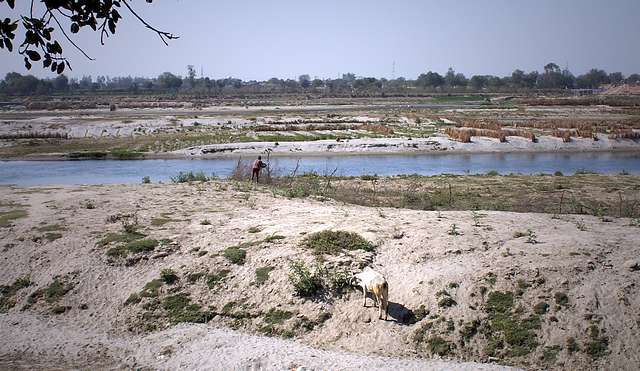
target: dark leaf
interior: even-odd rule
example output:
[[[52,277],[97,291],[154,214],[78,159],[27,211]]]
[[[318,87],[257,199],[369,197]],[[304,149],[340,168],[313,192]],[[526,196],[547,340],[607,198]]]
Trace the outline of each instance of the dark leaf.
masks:
[[[12,41],[11,43],[10,39],[4,39],[5,44],[9,52],[12,52],[13,48]]]
[[[72,23],[71,26],[71,31],[72,33],[76,33],[79,32],[80,27],[79,26],[77,23]]]
[[[63,63],[59,63],[57,67],[57,74],[62,74],[65,68],[65,64]]]
[[[115,23],[110,19],[108,22],[108,26],[111,33],[114,34],[115,34],[116,28]]]
[[[28,50],[25,52],[29,58],[30,59],[33,61],[39,61],[41,58],[40,54],[36,51],[30,50]]]
[[[7,0],[7,3],[11,9],[13,9],[15,5],[15,0]]]
[[[25,56],[24,61],[26,69],[30,70],[32,66],[28,59]]]
[[[0,48],[4,48],[4,44],[3,39],[0,39]]]
[[[51,65],[51,72],[54,72],[57,68],[57,62],[53,62]]]
[[[43,68],[47,68],[51,65],[52,61],[52,60],[47,58],[43,60]]]

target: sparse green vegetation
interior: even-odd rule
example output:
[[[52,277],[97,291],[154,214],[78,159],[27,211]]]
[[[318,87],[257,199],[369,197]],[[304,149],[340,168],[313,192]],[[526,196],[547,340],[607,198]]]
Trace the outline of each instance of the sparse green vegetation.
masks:
[[[454,223],[453,225],[452,223],[447,233],[448,234],[453,236],[457,236],[461,234],[461,233],[458,226]]]
[[[257,233],[261,231],[262,230],[261,227],[255,226],[248,228],[248,233]]]
[[[307,267],[305,263],[301,261],[294,261],[290,263],[289,283],[293,284],[296,295],[303,297],[313,297],[323,289],[322,273],[317,267],[313,270]]]
[[[213,272],[206,275],[206,283],[209,289],[212,289],[210,290],[216,289],[219,284],[227,277],[230,272],[229,270],[224,269]]]
[[[155,279],[146,283],[140,293],[141,298],[142,297],[154,298],[159,296],[159,290],[162,285],[162,281],[159,279]]]
[[[160,276],[160,279],[165,283],[169,285],[171,285],[178,281],[179,278],[175,272],[175,271],[169,268],[165,268],[167,269],[162,269]]]
[[[150,177],[148,176],[144,176],[142,179],[142,184],[150,184],[151,182]]]
[[[263,319],[265,323],[273,325],[276,324],[280,324],[289,319],[293,316],[293,313],[289,311],[285,311],[274,308],[272,308],[264,314]]]
[[[264,266],[266,267],[261,267],[256,269],[255,272],[256,278],[255,282],[257,286],[261,286],[262,285],[268,280],[269,276],[269,273],[275,268],[268,266]]]
[[[556,292],[554,295],[555,300],[556,304],[560,305],[561,306],[567,306],[569,302],[569,299],[565,292]]]
[[[211,222],[207,219],[203,219],[205,220],[200,221],[200,225],[211,225]]]
[[[270,235],[272,236],[267,236],[263,241],[266,243],[270,243],[275,241],[284,239],[287,237],[280,235]]]
[[[179,293],[174,295],[168,296],[162,301],[162,308],[167,312],[167,316],[170,322],[174,324],[182,322],[205,323],[209,321],[213,316],[211,312],[207,311],[203,311],[201,305],[197,304],[191,303],[191,299],[188,293]]]
[[[455,347],[455,344],[452,343],[439,336],[433,336],[427,339],[427,348],[430,354],[434,355],[445,356],[449,354]]]
[[[156,239],[142,239],[140,240],[135,240],[130,242],[126,244],[126,248],[129,252],[136,253],[153,251],[157,247],[159,243]]]
[[[579,346],[574,337],[568,337],[566,341],[566,348],[568,353],[571,354],[576,352],[580,350]]]
[[[214,176],[209,177],[205,175],[203,171],[201,171],[194,173],[191,171],[187,172],[180,172],[176,177],[171,177],[171,181],[174,183],[183,183],[199,181],[200,182],[204,182],[209,181],[214,179]]]
[[[125,306],[138,304],[142,299],[141,299],[140,295],[136,293],[132,293],[125,301],[124,304]]]
[[[312,250],[315,254],[320,255],[326,254],[333,255],[337,254],[345,250],[349,251],[354,250],[374,251],[374,246],[369,242],[356,233],[344,231],[339,231],[325,230],[307,235],[300,245],[304,248]]]
[[[246,255],[246,250],[243,249],[236,246],[233,246],[226,248],[223,253],[223,256],[233,264],[242,265],[245,263]]]
[[[28,215],[27,211],[18,209],[19,210],[12,210],[4,212],[0,212],[0,227],[7,227],[11,225],[13,221],[26,217]]]
[[[505,343],[510,347],[507,351],[510,356],[516,357],[526,355],[535,350],[538,345],[536,332],[534,330],[540,329],[540,319],[538,315],[533,315],[526,318],[521,318],[519,313],[511,313],[515,304],[513,292],[506,292],[494,291],[488,294],[486,305],[487,318],[491,336],[490,334],[486,351],[490,355],[503,348]]]
[[[553,364],[556,362],[557,356],[561,349],[561,347],[557,345],[552,345],[554,346],[545,346],[543,350],[543,352],[542,361],[547,364]]]
[[[16,303],[14,297],[18,291],[31,285],[30,277],[19,277],[13,284],[6,286],[0,286],[0,313],[6,313],[10,309],[14,307]]]

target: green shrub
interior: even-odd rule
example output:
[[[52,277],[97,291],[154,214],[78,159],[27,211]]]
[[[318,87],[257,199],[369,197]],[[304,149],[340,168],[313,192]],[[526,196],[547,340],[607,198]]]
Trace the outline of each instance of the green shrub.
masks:
[[[559,306],[564,306],[568,305],[569,301],[569,299],[565,292],[556,292],[554,295],[555,300],[556,304],[561,305]]]
[[[234,264],[241,265],[245,264],[246,254],[246,250],[236,247],[238,246],[233,246],[225,249],[223,253],[223,256],[228,260]]]
[[[139,303],[141,300],[141,299],[140,295],[136,293],[132,293],[126,300],[124,303],[125,306]]]
[[[133,253],[146,252],[152,251],[158,246],[159,242],[154,239],[143,239],[141,240],[137,240],[129,242],[126,246],[127,250]]]
[[[205,182],[213,179],[214,176],[209,177],[205,175],[203,171],[200,171],[194,174],[191,170],[188,172],[181,172],[175,177],[171,177],[171,181],[174,183],[183,183],[196,181],[200,181]]]
[[[255,272],[256,277],[256,281],[255,281],[257,286],[261,286],[263,284],[268,280],[269,276],[269,273],[275,268],[268,266],[264,266],[266,267],[261,267],[256,269]]]
[[[151,182],[150,177],[148,176],[144,176],[142,179],[142,184],[150,184]]]
[[[161,273],[160,278],[163,282],[169,285],[171,285],[178,281],[178,277],[175,272],[172,269],[168,268],[166,269],[162,269]]]
[[[327,254],[337,254],[345,250],[358,250],[373,251],[374,247],[372,244],[354,232],[325,230],[319,232],[313,233],[307,236],[302,242],[301,246],[311,250],[318,255]]]
[[[162,303],[162,307],[167,311],[169,319],[171,323],[189,322],[196,323],[206,323],[212,318],[212,314],[207,311],[202,311],[200,304],[192,304],[188,293],[178,293],[178,294],[166,297]]]
[[[301,261],[292,261],[290,264],[289,282],[293,285],[296,295],[303,297],[312,297],[319,293],[323,289],[322,275],[318,269],[312,271],[311,269],[307,267],[305,263]]]
[[[209,289],[215,289],[219,283],[223,281],[230,272],[229,270],[223,269],[206,275],[206,282]]]

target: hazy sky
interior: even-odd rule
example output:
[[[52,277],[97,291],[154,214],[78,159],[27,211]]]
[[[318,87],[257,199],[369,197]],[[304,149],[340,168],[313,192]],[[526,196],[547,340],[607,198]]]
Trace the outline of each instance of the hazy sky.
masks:
[[[125,10],[116,35],[100,46],[98,33],[84,31],[77,35],[77,41],[96,61],[88,61],[67,44],[63,44],[74,69],[68,76],[97,75],[124,76],[156,76],[165,70],[185,76],[186,64],[195,64],[199,74],[201,66],[205,76],[219,78],[231,76],[245,79],[294,78],[303,73],[322,78],[336,77],[350,71],[359,76],[392,77],[394,60],[396,76],[414,78],[420,73],[432,70],[443,73],[450,67],[469,76],[476,74],[508,75],[516,68],[526,70],[542,70],[543,65],[552,61],[563,67],[567,64],[574,74],[580,74],[595,66],[611,72],[640,73],[640,0],[469,0],[465,1],[395,0],[391,1],[363,0],[157,0],[152,4],[137,0],[132,4],[151,24],[181,36],[166,48],[155,34],[147,30]],[[0,49],[0,75],[13,71],[25,73],[21,57]],[[34,66],[31,73],[41,76],[55,75]],[[5,3],[0,3],[1,14],[11,13]],[[25,7],[27,0],[17,0]]]

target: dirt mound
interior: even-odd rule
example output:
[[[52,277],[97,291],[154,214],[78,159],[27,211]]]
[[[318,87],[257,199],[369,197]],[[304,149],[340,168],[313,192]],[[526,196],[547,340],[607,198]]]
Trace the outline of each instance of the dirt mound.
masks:
[[[268,368],[303,366],[361,368],[476,368],[480,365],[446,365],[424,361],[430,358],[515,365],[530,368],[595,368],[633,369],[639,367],[640,272],[638,268],[637,220],[581,216],[491,212],[445,212],[347,206],[334,201],[284,198],[264,188],[253,189],[246,183],[210,182],[174,185],[110,186],[18,189],[1,187],[2,215],[11,215],[2,228],[1,258],[10,269],[1,270],[2,298],[0,336],[16,340],[0,344],[0,365],[37,366],[78,367],[95,361],[108,367],[205,367],[220,368],[264,366]],[[386,275],[390,289],[390,320],[378,321],[376,307],[362,308],[361,293],[348,286],[349,274],[367,264]],[[228,344],[247,344],[240,354]],[[323,231],[346,231],[351,233],[313,235]],[[294,342],[253,335],[292,338]],[[63,356],[70,364],[55,363]]]

